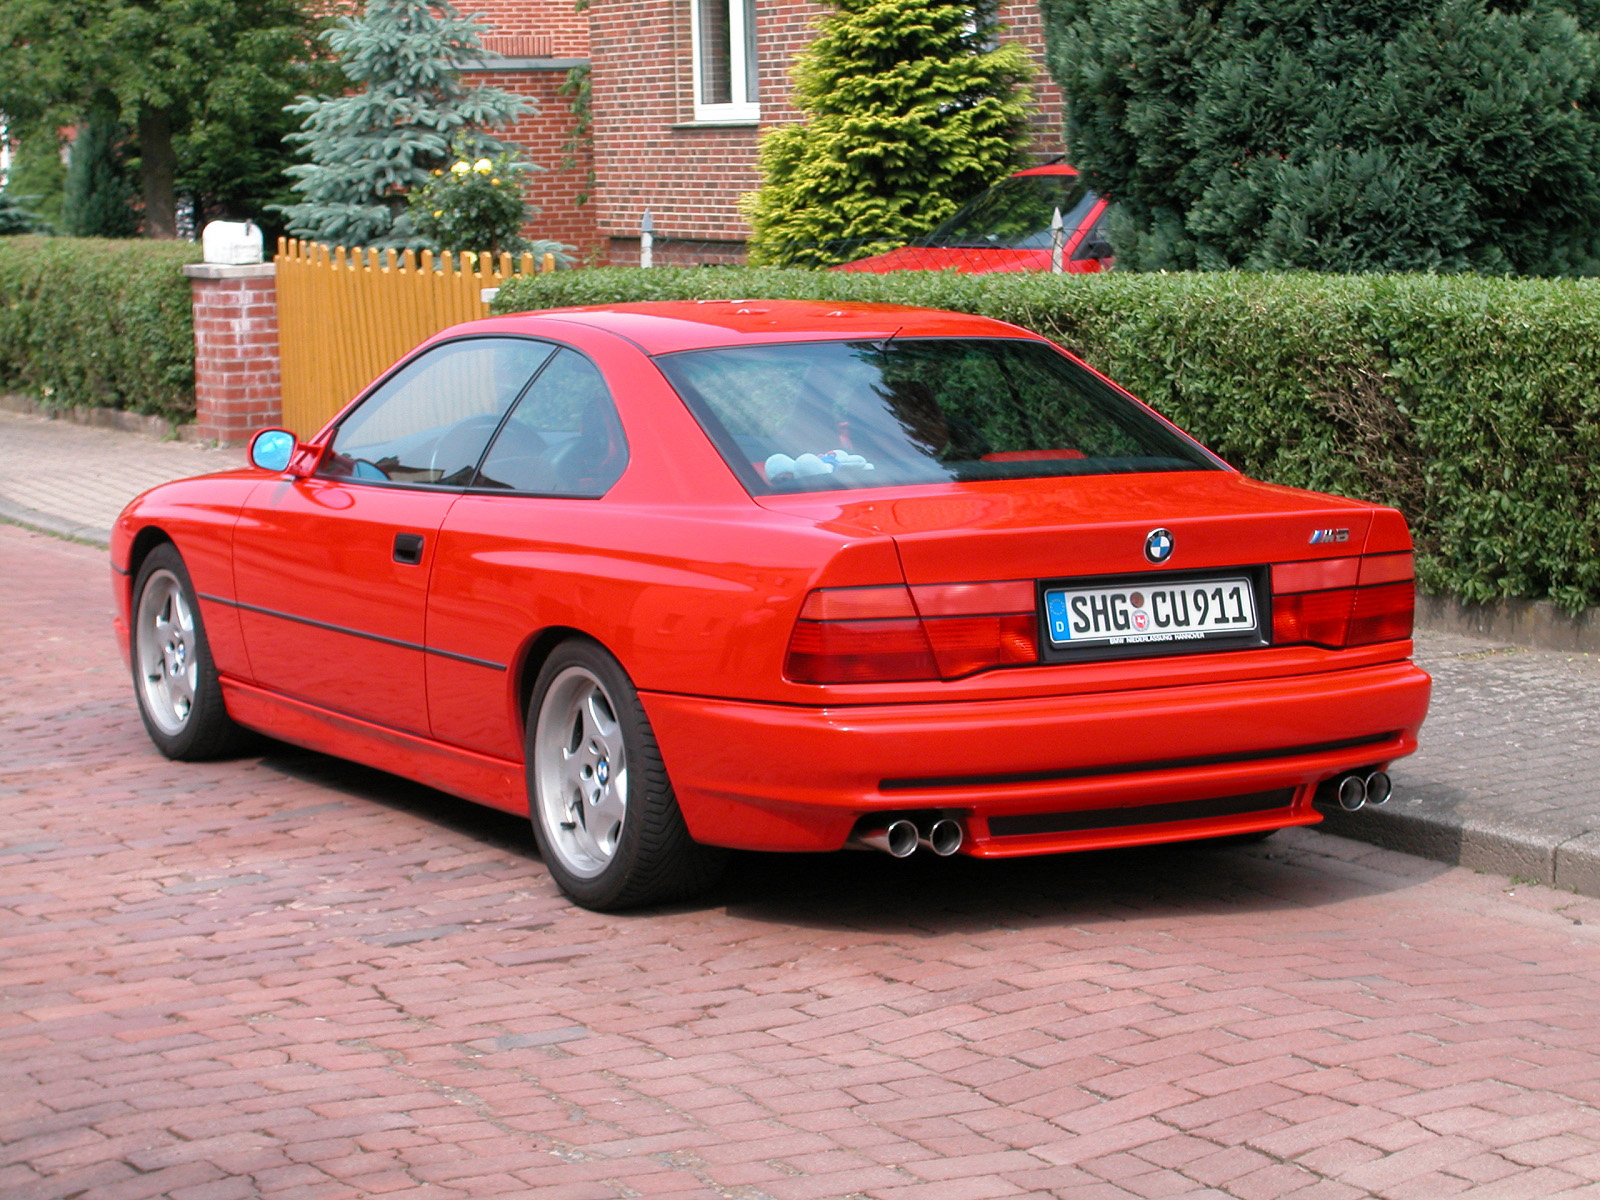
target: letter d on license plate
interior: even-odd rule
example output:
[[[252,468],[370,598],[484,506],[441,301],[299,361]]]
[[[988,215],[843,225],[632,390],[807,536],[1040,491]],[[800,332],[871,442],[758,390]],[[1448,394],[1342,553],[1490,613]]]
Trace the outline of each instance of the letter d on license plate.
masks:
[[[1168,580],[1137,581],[1109,587],[1051,588],[1044,595],[1046,625],[1051,646],[1062,649],[1202,641],[1257,632],[1253,585],[1248,578],[1232,577],[1175,582]]]

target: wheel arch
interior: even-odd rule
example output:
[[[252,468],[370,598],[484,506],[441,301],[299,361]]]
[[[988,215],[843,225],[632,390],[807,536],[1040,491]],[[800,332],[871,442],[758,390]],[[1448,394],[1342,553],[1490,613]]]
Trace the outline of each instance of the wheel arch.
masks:
[[[156,525],[147,525],[139,530],[130,543],[127,564],[126,582],[131,597],[132,591],[144,562],[152,551],[162,544],[172,544],[176,548],[174,540],[164,529]]]
[[[575,639],[589,642],[599,647],[616,659],[614,651],[594,635],[572,626],[552,626],[539,631],[525,644],[516,668],[516,716],[519,723],[517,732],[519,739],[525,731],[534,687],[540,672],[553,651],[564,642]]]

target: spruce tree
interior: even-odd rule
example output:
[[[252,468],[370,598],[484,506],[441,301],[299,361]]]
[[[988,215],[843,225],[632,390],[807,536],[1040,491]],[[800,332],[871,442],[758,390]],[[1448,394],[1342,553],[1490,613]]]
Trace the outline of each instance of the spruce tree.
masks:
[[[39,232],[40,224],[32,212],[30,206],[31,197],[13,196],[8,188],[0,188],[0,236],[11,236]]]
[[[1050,65],[1067,98],[1069,155],[1092,184],[1118,202],[1121,215],[1112,230],[1120,267],[1482,271],[1491,273],[1594,274],[1600,268],[1600,8],[1591,0],[1190,0],[1042,0]]]
[[[794,72],[795,103],[807,120],[767,131],[760,142],[761,190],[744,196],[742,206],[752,226],[751,262],[824,266],[896,247],[933,227],[961,202],[1019,166],[1028,140],[1026,83],[1029,73],[1025,52],[1015,44],[997,45],[993,0],[976,4],[936,0],[826,0],[833,11],[821,19],[818,36],[800,56]]]
[[[125,134],[114,119],[105,114],[95,114],[83,123],[72,146],[65,182],[62,215],[63,232],[70,236],[114,238],[134,237],[138,230],[138,218],[133,206],[136,188],[127,166],[123,149]]]
[[[303,201],[282,207],[294,236],[333,244],[391,247],[418,245],[407,210],[407,196],[450,162],[451,144],[475,156],[493,156],[510,149],[487,130],[510,123],[530,107],[528,101],[496,87],[466,88],[457,73],[461,63],[484,58],[479,36],[485,26],[462,16],[447,0],[370,0],[362,16],[342,18],[325,36],[355,91],[335,97],[303,97],[287,110],[305,117],[301,131],[290,135],[310,161],[288,168]]]

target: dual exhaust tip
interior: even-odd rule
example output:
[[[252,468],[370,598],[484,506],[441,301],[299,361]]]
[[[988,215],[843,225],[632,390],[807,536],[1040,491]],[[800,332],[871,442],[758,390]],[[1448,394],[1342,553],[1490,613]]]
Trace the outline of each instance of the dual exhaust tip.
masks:
[[[926,848],[939,857],[951,856],[958,852],[964,841],[964,830],[959,822],[949,818],[930,819],[920,826],[911,819],[894,819],[881,827],[866,829],[855,834],[850,841],[851,845],[876,850],[901,859],[908,857],[920,848]]]
[[[1384,804],[1392,795],[1392,784],[1389,776],[1383,771],[1373,771],[1369,773],[1354,772],[1326,781],[1319,790],[1322,794],[1336,801],[1340,808],[1348,812],[1355,812],[1368,805],[1378,806]]]

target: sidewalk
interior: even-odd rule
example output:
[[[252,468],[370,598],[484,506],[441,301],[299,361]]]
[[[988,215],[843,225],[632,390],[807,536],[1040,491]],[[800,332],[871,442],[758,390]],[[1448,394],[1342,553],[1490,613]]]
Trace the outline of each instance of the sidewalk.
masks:
[[[1321,829],[1450,863],[1600,897],[1600,656],[1532,648],[1436,629],[1418,628],[1416,660],[1435,677],[1433,704],[1419,754],[1395,764],[1395,797],[1382,808],[1330,815]],[[122,506],[137,493],[168,479],[242,466],[243,449],[219,450],[0,410],[0,519],[102,545]]]

